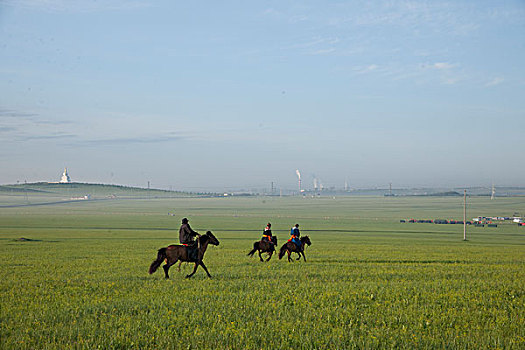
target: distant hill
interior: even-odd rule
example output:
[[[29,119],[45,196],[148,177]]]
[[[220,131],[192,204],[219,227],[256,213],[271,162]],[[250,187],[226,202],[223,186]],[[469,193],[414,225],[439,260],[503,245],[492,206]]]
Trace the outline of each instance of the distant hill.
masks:
[[[0,193],[4,192],[9,193],[26,193],[30,192],[35,193],[43,193],[44,191],[32,189],[30,188],[23,188],[19,186],[13,187],[15,186],[9,185],[0,185]]]
[[[68,197],[68,198],[89,196],[91,198],[115,198],[124,197],[128,198],[135,197],[140,197],[144,198],[151,197],[175,197],[198,196],[208,196],[214,194],[204,193],[193,193],[155,189],[149,189],[117,185],[82,183],[55,183],[40,182],[36,183],[29,183],[9,185],[0,185],[0,193],[18,195],[34,195],[53,196]]]

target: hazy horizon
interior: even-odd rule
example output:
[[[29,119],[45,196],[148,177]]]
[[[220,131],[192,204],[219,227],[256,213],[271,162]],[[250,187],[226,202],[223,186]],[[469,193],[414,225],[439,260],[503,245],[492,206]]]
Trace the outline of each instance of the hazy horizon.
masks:
[[[59,180],[64,167],[68,168],[72,181],[146,187],[180,190],[228,190],[258,188],[297,189],[296,169],[300,169],[303,188],[312,189],[314,178],[325,187],[343,188],[345,180],[350,188],[405,188],[428,187],[525,186],[525,64],[525,2],[517,0],[498,3],[487,1],[434,1],[278,2],[248,3],[236,1],[193,3],[182,2],[109,0],[102,2],[67,1],[5,0],[0,2],[0,184]]]

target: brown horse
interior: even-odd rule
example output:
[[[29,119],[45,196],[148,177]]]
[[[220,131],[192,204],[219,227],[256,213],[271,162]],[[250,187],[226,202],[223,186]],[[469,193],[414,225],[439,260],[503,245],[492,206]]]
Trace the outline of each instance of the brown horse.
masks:
[[[277,244],[277,239],[276,235],[271,237],[272,241],[271,242],[264,240],[258,241],[253,243],[253,248],[247,255],[252,257],[257,250],[259,255],[261,263],[263,261],[264,261],[261,255],[261,253],[268,253],[269,255],[266,261],[269,261],[271,258],[274,251],[275,253],[275,247]]]
[[[195,262],[194,268],[192,273],[186,276],[186,278],[192,277],[195,273],[199,265],[203,267],[209,278],[212,278],[202,260],[209,243],[218,247],[219,242],[215,236],[209,230],[207,233],[198,237],[198,252],[197,259],[191,259],[188,255],[187,248],[182,245],[172,245],[158,250],[157,259],[152,262],[149,269],[149,274],[154,273],[165,259],[166,263],[163,267],[165,274],[165,278],[169,279],[168,269],[178,261]]]
[[[295,260],[299,260],[302,254],[303,257],[305,262],[306,262],[304,251],[305,244],[309,246],[311,245],[310,237],[306,235],[300,238],[301,244],[299,248],[294,242],[290,241],[286,242],[280,249],[278,256],[280,260],[285,254],[286,253],[288,253],[288,262],[292,261],[290,256],[292,252],[295,252],[299,254],[299,257]]]

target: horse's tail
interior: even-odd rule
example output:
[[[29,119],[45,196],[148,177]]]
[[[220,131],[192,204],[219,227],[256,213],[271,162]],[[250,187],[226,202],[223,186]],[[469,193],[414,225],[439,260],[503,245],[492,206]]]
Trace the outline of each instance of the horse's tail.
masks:
[[[260,242],[255,242],[253,246],[253,249],[246,255],[249,256],[253,256],[255,252],[256,252],[258,248],[258,243]]]
[[[152,262],[149,269],[149,274],[153,274],[167,257],[166,252],[167,248],[162,248],[158,250],[157,259]]]
[[[285,254],[287,250],[287,243],[285,243],[280,249],[278,257],[280,258],[278,259],[282,259],[282,258]]]

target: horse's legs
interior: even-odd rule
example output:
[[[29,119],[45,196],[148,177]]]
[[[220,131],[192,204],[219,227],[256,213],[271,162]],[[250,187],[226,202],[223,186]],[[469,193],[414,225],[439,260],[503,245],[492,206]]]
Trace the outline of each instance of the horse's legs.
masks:
[[[291,251],[289,250],[287,250],[288,257],[288,261],[291,262],[292,261],[291,258]]]
[[[207,274],[210,279],[211,277],[211,276],[207,269],[202,260],[200,260],[200,264],[203,268]]]
[[[179,262],[178,268],[178,272],[180,272],[181,268],[181,266],[183,262],[181,259]]]
[[[301,253],[305,262],[306,262],[306,258],[304,253],[304,249],[302,252],[301,250]],[[300,259],[300,256],[299,257]]]
[[[258,252],[259,256],[261,262],[263,262],[263,259],[261,255],[261,251],[259,248]]]
[[[269,257],[265,260],[268,261],[271,259],[271,258],[273,254],[273,251],[271,251],[267,254],[269,254]]]
[[[188,278],[192,277],[195,273],[199,265],[199,262],[195,262],[194,269],[192,273],[188,275],[186,275],[186,278]]]
[[[165,274],[165,278],[168,279],[169,279],[169,276],[168,271],[171,266],[176,263],[178,259],[176,259],[176,260],[172,262],[168,261],[163,267]]]

